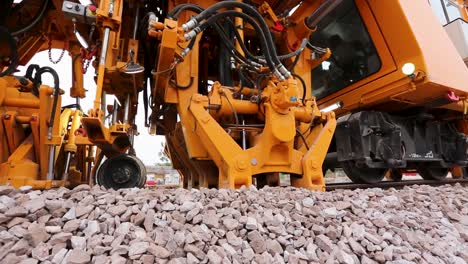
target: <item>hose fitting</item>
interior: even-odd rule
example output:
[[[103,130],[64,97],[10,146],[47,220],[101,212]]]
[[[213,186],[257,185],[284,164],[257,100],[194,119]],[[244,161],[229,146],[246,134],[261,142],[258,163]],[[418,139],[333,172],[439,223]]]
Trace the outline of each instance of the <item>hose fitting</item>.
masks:
[[[277,67],[279,71],[286,79],[292,76],[291,75],[290,73],[283,64],[278,65]]]
[[[188,41],[195,37],[197,36],[195,35],[199,34],[195,31],[197,30],[195,29],[189,32],[184,34],[185,41],[186,40]]]
[[[183,28],[184,32],[187,32],[192,29],[198,25],[198,21],[194,18],[190,20],[189,21],[182,25],[182,30]]]

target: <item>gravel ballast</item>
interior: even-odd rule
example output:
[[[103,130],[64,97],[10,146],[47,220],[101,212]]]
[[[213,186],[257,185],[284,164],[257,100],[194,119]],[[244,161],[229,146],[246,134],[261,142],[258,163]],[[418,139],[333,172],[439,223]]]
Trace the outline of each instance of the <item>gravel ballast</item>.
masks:
[[[324,193],[292,188],[242,188],[238,190],[219,190],[211,189],[193,190],[129,189],[116,191],[81,185],[72,190],[62,188],[45,191],[35,191],[28,188],[17,190],[4,186],[0,186],[0,263],[97,263],[343,263],[468,263],[468,189],[459,185],[434,187],[426,186],[406,187],[400,190],[391,189],[341,190]]]

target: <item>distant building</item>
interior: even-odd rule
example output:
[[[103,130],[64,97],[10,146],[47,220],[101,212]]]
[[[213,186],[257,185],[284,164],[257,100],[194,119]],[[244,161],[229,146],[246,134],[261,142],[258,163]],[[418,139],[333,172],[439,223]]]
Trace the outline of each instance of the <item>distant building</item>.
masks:
[[[173,169],[172,167],[166,166],[146,166],[147,174],[147,184],[150,185],[180,185],[180,178],[181,178],[177,170]]]

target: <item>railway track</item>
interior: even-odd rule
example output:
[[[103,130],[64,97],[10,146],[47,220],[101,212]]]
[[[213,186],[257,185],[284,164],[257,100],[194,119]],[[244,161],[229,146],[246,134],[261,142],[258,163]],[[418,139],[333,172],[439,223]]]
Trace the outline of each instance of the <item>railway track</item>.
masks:
[[[373,184],[364,184],[349,182],[340,182],[326,183],[326,191],[330,191],[342,189],[346,189],[350,190],[359,189],[380,188],[384,189],[393,188],[400,189],[406,186],[415,185],[422,185],[439,186],[448,184],[452,185],[458,183],[464,185],[468,185],[468,178],[461,178],[459,179],[450,178],[439,181],[435,180],[423,180],[423,179],[395,181],[383,181],[379,183]],[[151,189],[176,189],[182,187],[179,185],[172,184],[168,185],[148,185],[144,187]],[[290,185],[281,185],[281,187],[285,187]]]
[[[390,188],[403,188],[404,186],[415,185],[424,185],[439,186],[449,184],[454,184],[459,183],[464,185],[468,183],[468,179],[464,178],[456,179],[450,178],[439,181],[437,180],[405,180],[394,182],[396,181],[383,181],[379,183],[373,184],[364,184],[348,182],[334,183],[330,183],[326,184],[326,190],[331,191],[341,189],[356,189],[379,188],[385,189]]]

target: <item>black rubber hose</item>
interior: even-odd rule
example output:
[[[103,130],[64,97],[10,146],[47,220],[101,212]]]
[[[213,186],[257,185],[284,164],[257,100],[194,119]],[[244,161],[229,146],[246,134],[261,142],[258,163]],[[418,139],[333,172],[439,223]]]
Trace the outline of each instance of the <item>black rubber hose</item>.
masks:
[[[250,5],[241,2],[233,1],[224,1],[213,5],[202,12],[194,18],[198,23],[210,16],[214,13],[219,9],[224,8],[242,8],[243,12],[248,14],[255,17],[258,21],[264,33],[267,40],[267,43],[272,53],[272,58],[277,65],[282,65],[277,55],[276,49],[268,26],[260,13],[254,8]]]
[[[256,57],[257,56],[252,55],[245,45],[246,44],[242,41],[242,38],[239,33],[234,23],[233,24],[231,20],[228,20],[228,24],[229,24],[235,29],[234,32],[235,35],[241,48],[246,55],[249,59],[254,61],[259,64],[263,64],[263,62]]]
[[[300,55],[297,55],[289,69],[289,71],[293,73],[294,71],[294,69],[298,62],[300,58]]]
[[[278,56],[280,60],[283,60],[291,58],[295,56],[299,56],[302,52],[307,46],[308,41],[307,39],[303,39],[303,41],[301,43],[300,47],[296,50],[288,54]]]
[[[37,72],[40,68],[40,66],[36,64],[32,64],[30,65],[29,65],[26,71],[26,73],[24,77],[32,81],[34,81],[34,79],[33,74],[35,70],[36,74]]]
[[[11,54],[9,56],[10,60],[10,64],[6,70],[2,72],[0,72],[0,77],[13,74],[15,71],[18,64],[19,57],[18,56],[18,52],[15,40],[6,27],[0,27],[0,34],[6,36],[10,50]]]
[[[12,35],[15,36],[22,33],[26,32],[31,29],[41,20],[45,13],[45,10],[46,12],[50,0],[45,0],[38,14],[31,23],[23,28],[18,30],[14,32],[12,32]]]
[[[53,127],[55,119],[54,119],[58,102],[59,93],[60,91],[59,82],[59,78],[57,72],[52,68],[47,66],[41,68],[37,71],[34,79],[34,83],[40,83],[42,82],[41,75],[45,73],[49,73],[53,76],[54,82],[54,90],[53,94],[54,98],[53,102],[52,109],[49,121],[49,127],[48,125],[49,130],[48,133],[49,133],[48,137],[50,140],[51,136],[51,131]]]
[[[203,12],[205,9],[201,8],[200,6],[193,4],[181,4],[177,6],[168,13],[167,17],[177,20],[182,12],[186,10],[195,11],[193,12],[199,13]]]
[[[306,93],[307,89],[304,79],[298,75],[294,73],[291,73],[292,76],[296,78],[301,82],[303,89],[302,104],[305,106]]]
[[[227,35],[227,34],[222,27],[217,24],[214,24],[214,27],[217,32],[221,38],[222,40],[222,44],[227,47],[230,52],[231,50],[231,53],[237,60],[239,62],[242,64],[246,64],[251,65],[252,61],[244,57],[235,47],[231,42],[232,42]]]
[[[269,51],[274,51],[276,52],[275,48],[271,49],[268,44],[268,41],[265,36],[264,32],[252,17],[240,12],[232,10],[228,10],[217,14],[211,17],[204,23],[199,26],[200,30],[202,31],[212,24],[217,20],[223,17],[230,16],[239,17],[245,20],[252,25],[257,33],[260,40],[266,61],[271,70],[275,70],[275,62]],[[275,58],[279,61],[277,57]]]
[[[293,71],[292,70],[297,63],[300,57],[299,55],[301,54],[303,50],[307,47],[308,41],[307,39],[303,39],[300,46],[297,50],[292,52],[288,54],[278,56],[281,61],[291,58],[295,56],[296,56],[295,60],[294,61],[293,66],[288,69],[289,71]],[[256,57],[259,58],[264,59],[264,57]]]
[[[24,78],[28,79],[33,82],[33,89],[32,93],[37,97],[39,97],[39,93],[38,86],[35,82],[34,84],[35,79],[34,75],[33,77],[33,74],[38,72],[40,68],[40,66],[36,64],[33,64],[29,65],[26,71]]]
[[[178,6],[178,12],[173,12],[174,8],[168,15],[168,17],[177,20],[179,17],[182,11],[187,10],[188,10],[192,11],[196,13],[200,13],[206,10],[194,4],[183,4]],[[244,54],[246,54],[248,59],[254,61],[259,64],[263,64],[262,63],[259,59],[252,55],[245,45],[241,40],[241,37],[234,24],[229,20],[227,20],[229,25],[233,27],[234,31],[233,31],[237,38],[242,50],[243,50]],[[221,34],[224,32],[225,33],[221,26],[217,23],[214,26],[215,30],[223,37]],[[237,57],[238,56],[244,57],[238,52],[235,51],[237,51],[234,46],[229,47],[236,52],[236,53]],[[226,42],[229,38],[224,38],[222,39]],[[226,34],[223,35],[226,36]],[[247,59],[246,62],[248,62]]]

